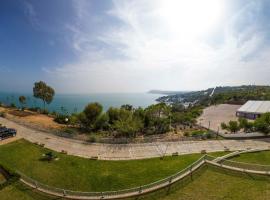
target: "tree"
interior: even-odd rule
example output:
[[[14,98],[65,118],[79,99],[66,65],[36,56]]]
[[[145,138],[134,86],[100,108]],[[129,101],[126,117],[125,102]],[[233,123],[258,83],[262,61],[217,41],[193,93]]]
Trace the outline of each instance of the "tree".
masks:
[[[107,114],[109,118],[109,123],[111,124],[115,123],[113,122],[119,119],[119,117],[120,109],[112,107],[111,107],[107,110]]]
[[[231,132],[235,133],[240,130],[240,129],[239,125],[237,121],[229,121],[229,122],[228,126],[229,124],[228,128]]]
[[[97,119],[95,123],[95,129],[98,130],[108,130],[110,126],[109,122],[109,118],[107,114],[108,113],[102,113]]]
[[[266,113],[264,114],[260,117],[255,120],[254,124],[255,130],[256,130],[263,133],[268,134],[270,133],[270,113]]]
[[[96,121],[102,112],[102,105],[96,102],[95,103],[91,103],[86,106],[83,112],[85,116],[83,118],[83,122],[87,129],[88,128],[93,128],[94,125]]]
[[[53,88],[49,86],[44,82],[43,81],[39,81],[34,83],[33,92],[34,97],[41,99],[43,102],[43,107],[45,111],[45,103],[50,104],[52,101],[55,94],[55,92]]]
[[[239,118],[238,120],[240,128],[244,129],[244,132],[251,132],[254,126],[254,124],[253,123],[248,121],[247,119],[243,118]]]
[[[129,104],[125,104],[121,106],[121,109],[126,109],[124,110],[132,111],[133,110],[133,106]]]
[[[221,124],[221,129],[226,130],[227,130],[227,124],[223,122]]]
[[[241,128],[241,127],[237,121],[229,121],[229,122],[228,124],[222,123],[221,124],[221,128],[229,131],[232,133],[234,133],[238,132]]]
[[[26,97],[24,96],[20,96],[19,99],[20,105],[21,103],[21,107],[23,110],[23,106],[26,102]]]
[[[131,111],[120,109],[120,117],[118,120],[114,121],[113,127],[118,133],[118,134],[130,137],[135,137],[138,132],[143,128],[143,124],[142,120],[134,116]]]

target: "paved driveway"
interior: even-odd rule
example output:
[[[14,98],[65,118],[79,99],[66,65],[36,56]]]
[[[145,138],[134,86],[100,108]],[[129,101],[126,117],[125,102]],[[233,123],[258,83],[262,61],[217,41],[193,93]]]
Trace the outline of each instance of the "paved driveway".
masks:
[[[175,152],[181,154],[200,153],[203,149],[208,152],[223,151],[225,147],[229,148],[231,150],[243,150],[249,148],[269,148],[270,144],[270,138],[265,139],[243,140],[235,140],[191,141],[166,142],[158,143],[129,144],[91,144],[76,140],[64,138],[43,132],[30,129],[4,118],[0,118],[0,123],[8,127],[17,129],[18,133],[18,138],[23,138],[31,142],[37,142],[45,144],[45,147],[59,152],[63,150],[67,151],[69,155],[74,155],[89,158],[93,156],[97,156],[101,159],[108,160],[123,160],[159,157],[164,155],[170,155]]]

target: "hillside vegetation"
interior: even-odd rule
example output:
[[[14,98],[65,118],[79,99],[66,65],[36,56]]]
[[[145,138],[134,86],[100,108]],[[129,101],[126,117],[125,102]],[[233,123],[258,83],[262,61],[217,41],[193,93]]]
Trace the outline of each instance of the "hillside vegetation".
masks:
[[[191,92],[183,94],[179,94],[160,97],[158,100],[159,102],[182,103],[191,102],[189,103],[204,105],[209,105],[225,103],[234,104],[243,104],[249,100],[270,100],[270,86],[243,85],[244,86],[237,86],[231,87],[227,86],[223,87],[210,88],[206,90]]]

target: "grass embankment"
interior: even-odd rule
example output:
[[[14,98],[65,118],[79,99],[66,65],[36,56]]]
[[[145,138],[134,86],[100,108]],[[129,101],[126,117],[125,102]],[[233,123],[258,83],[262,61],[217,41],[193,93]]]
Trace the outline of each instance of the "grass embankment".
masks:
[[[251,174],[242,174],[236,173],[213,167],[205,167],[193,175],[193,180],[189,179],[179,183],[173,186],[169,189],[165,189],[155,193],[149,195],[140,199],[147,200],[183,200],[181,199],[190,200],[255,200],[265,200],[269,198],[270,184],[270,178],[266,176],[255,176]]]
[[[193,175],[193,181],[189,178],[174,185],[169,190],[168,188],[148,195],[143,197],[137,198],[137,200],[179,200],[183,199],[188,200],[227,200],[265,200],[269,198],[270,185],[270,181],[269,177],[255,176],[248,174],[240,174],[222,170],[211,167],[205,167]],[[56,198],[51,198],[32,191],[19,183],[7,187],[0,191],[1,200],[51,200]],[[133,197],[128,200],[135,200]],[[60,197],[56,199],[62,200]]]
[[[231,160],[242,162],[258,164],[265,165],[270,165],[270,151],[262,151],[260,152],[247,153],[241,154],[240,155],[233,158]]]
[[[60,185],[64,187],[78,188],[79,190],[88,189],[97,190],[97,191],[114,188],[131,187],[131,186],[153,181],[169,175],[188,165],[202,155],[197,154],[174,157],[166,157],[163,161],[157,158],[144,160],[124,161],[96,161],[70,156],[55,153],[61,159],[50,163],[39,160],[47,150],[23,140],[21,140],[7,145],[0,146],[0,160],[10,167],[22,171],[28,175],[51,185]],[[174,185],[169,189],[164,189],[155,193],[139,198],[146,200],[178,200],[182,199],[191,200],[195,199],[206,200],[228,199],[247,200],[245,199],[263,200],[268,198],[270,187],[270,179],[266,176],[254,176],[250,174],[241,174],[222,170],[212,167],[205,167],[192,175],[193,179],[188,178]],[[18,182],[5,188],[0,191],[1,200],[45,200],[54,199],[35,192]],[[233,159],[240,161],[266,164],[270,162],[270,152],[251,153],[244,154]],[[212,155],[224,155],[223,151]]]
[[[171,175],[188,166],[202,156],[201,154],[182,155],[177,157],[166,157],[162,160],[159,158],[146,159],[142,160],[120,161],[98,161],[72,156],[62,154],[54,152],[54,154],[60,159],[49,162],[40,160],[43,154],[50,151],[46,149],[33,144],[24,140],[20,140],[6,145],[0,146],[0,161],[13,170],[18,170],[28,176],[42,183],[55,187],[79,191],[103,191],[116,190],[130,188],[153,182]],[[224,152],[221,152],[216,155],[224,154]]]
[[[1,200],[57,200],[61,200],[61,198],[50,197],[33,191],[29,188],[25,187],[25,186],[18,182],[8,186],[1,190],[0,189],[0,194]]]

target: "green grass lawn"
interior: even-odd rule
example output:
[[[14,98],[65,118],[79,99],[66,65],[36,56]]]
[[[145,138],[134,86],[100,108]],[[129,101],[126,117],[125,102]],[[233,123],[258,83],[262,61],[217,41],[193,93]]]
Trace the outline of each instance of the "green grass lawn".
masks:
[[[72,156],[62,154],[54,152],[60,160],[49,162],[40,160],[43,154],[50,151],[46,149],[33,144],[24,140],[20,140],[9,144],[0,146],[0,161],[5,165],[14,170],[18,170],[30,177],[48,185],[61,188],[79,191],[103,191],[116,190],[134,187],[153,182],[173,174],[189,165],[202,156],[201,154],[183,155],[175,157],[166,157],[162,160],[158,158],[140,160],[124,161],[98,161]],[[215,153],[214,155],[223,155],[224,151],[219,153]]]
[[[25,186],[18,182],[8,186],[1,190],[0,191],[0,199],[3,200],[57,200],[61,200],[61,198],[50,197],[33,191],[29,188],[25,187]]]
[[[266,176],[254,176],[250,174],[241,174],[228,171],[221,170],[214,167],[205,167],[195,174],[192,181],[189,177],[189,179],[179,183],[173,186],[169,189],[164,189],[155,193],[154,193],[139,199],[146,200],[211,200],[264,200],[269,199],[270,193],[270,178]]]
[[[263,151],[259,152],[249,153],[240,154],[240,155],[233,158],[231,160],[243,162],[250,163],[260,164],[265,165],[270,165],[270,151]]]
[[[167,188],[140,198],[136,198],[136,200],[206,200],[265,200],[269,198],[270,192],[270,177],[256,176],[231,172],[222,170],[212,167],[205,167],[194,174],[192,180],[188,178],[174,185],[170,188]],[[19,183],[16,183],[1,190],[0,193],[1,200],[51,200],[55,199],[62,200],[61,198],[51,198],[32,191]],[[135,200],[133,197],[128,200]]]

